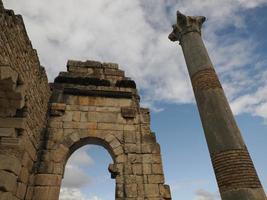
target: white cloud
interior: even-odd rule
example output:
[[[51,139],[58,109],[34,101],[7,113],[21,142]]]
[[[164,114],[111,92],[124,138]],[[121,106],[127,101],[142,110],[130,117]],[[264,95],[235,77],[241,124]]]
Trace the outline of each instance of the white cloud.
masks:
[[[89,184],[91,181],[90,177],[78,166],[77,165],[73,165],[67,164],[65,168],[65,173],[63,181],[62,186],[68,188],[80,188],[85,186]]]
[[[64,178],[62,183],[62,187],[72,189],[76,189],[84,187],[91,183],[91,179],[83,168],[88,167],[94,163],[93,159],[88,155],[87,151],[89,147],[85,146],[86,147],[81,148],[75,152],[73,154],[68,161],[65,168]]]
[[[94,160],[92,159],[88,153],[88,151],[90,148],[90,146],[85,146],[81,148],[77,151],[73,153],[68,161],[68,164],[72,165],[76,164],[74,165],[92,165],[94,164]]]
[[[200,189],[196,191],[196,194],[193,200],[219,200],[220,198],[219,194],[217,193],[215,193],[215,194],[202,189]]]
[[[206,0],[202,1],[196,0],[172,0],[168,1],[158,0],[135,1],[125,0],[100,0],[96,1],[78,0],[49,0],[45,1],[39,0],[27,0],[23,1],[11,0],[4,0],[6,7],[10,7],[23,15],[27,29],[34,46],[38,50],[41,62],[46,68],[51,81],[60,71],[66,70],[65,65],[67,59],[79,59],[83,60],[90,59],[118,62],[125,71],[127,75],[132,77],[137,83],[143,94],[142,100],[144,104],[153,107],[157,102],[180,103],[190,103],[194,102],[193,94],[181,49],[178,45],[170,42],[167,37],[171,29],[171,23],[175,23],[175,12],[178,7],[185,14],[196,15],[206,15],[208,20],[203,29],[203,35],[209,52],[221,79],[227,95],[233,102],[234,110],[242,111],[246,110],[250,113],[267,118],[266,109],[262,108],[262,103],[255,106],[253,102],[246,103],[247,107],[242,104],[244,97],[257,95],[251,90],[258,91],[259,83],[263,78],[252,81],[251,70],[248,66],[257,66],[263,63],[255,53],[257,42],[251,39],[227,34],[223,35],[218,33],[228,27],[232,26],[243,31],[248,29],[244,16],[239,12],[266,5],[267,0],[242,0],[234,1],[230,0],[220,1]],[[267,74],[265,65],[262,73]],[[255,67],[255,74],[261,73]]]
[[[103,200],[97,196],[93,196],[89,197],[85,195],[78,189],[74,189],[62,188],[60,192],[60,198],[58,199],[63,200]]]
[[[239,97],[234,100],[231,105],[234,112],[238,114],[239,113],[245,113],[243,112],[251,113],[254,115],[262,117],[266,120],[264,121],[267,122],[267,86],[262,86],[264,87],[260,87],[254,92],[253,93],[242,96]]]

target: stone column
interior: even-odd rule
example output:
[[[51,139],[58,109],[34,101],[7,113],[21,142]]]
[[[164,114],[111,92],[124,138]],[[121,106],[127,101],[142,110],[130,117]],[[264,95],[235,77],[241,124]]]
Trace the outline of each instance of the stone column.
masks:
[[[266,200],[265,194],[251,159],[234,118],[226,98],[222,87],[214,69],[205,46],[201,37],[201,27],[205,20],[205,17],[201,16],[196,17],[186,16],[177,11],[177,23],[173,26],[173,30],[169,37],[172,42],[179,41],[182,48],[192,84],[199,111],[207,142],[212,162],[219,188],[221,196],[223,200]]]

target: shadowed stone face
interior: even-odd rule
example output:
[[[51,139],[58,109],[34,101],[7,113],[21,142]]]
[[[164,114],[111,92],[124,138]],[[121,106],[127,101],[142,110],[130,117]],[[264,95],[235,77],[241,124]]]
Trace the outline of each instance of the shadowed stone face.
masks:
[[[116,183],[116,196],[111,198],[119,200],[126,199],[171,200],[170,186],[164,184],[164,176],[160,150],[155,135],[151,132],[149,110],[145,108],[141,108],[139,104],[140,98],[134,81],[127,77],[116,63],[102,63],[98,61],[78,61],[70,60],[67,64],[67,72],[60,72],[54,83],[48,84],[44,69],[40,66],[37,54],[32,47],[24,26],[22,18],[10,10],[5,10],[0,2],[0,84],[0,200],[7,200],[58,200],[60,188],[66,162],[73,152],[85,145],[90,144],[100,145],[107,149],[113,159],[113,163],[107,167]]]
[[[196,17],[186,16],[177,11],[177,23],[173,26],[173,30],[169,36],[170,41],[179,41],[181,45],[191,80],[201,119],[204,131],[219,188],[223,200],[242,200],[246,199],[253,200],[265,200],[266,198],[252,161],[230,108],[219,80],[201,37],[201,27],[206,17]]]

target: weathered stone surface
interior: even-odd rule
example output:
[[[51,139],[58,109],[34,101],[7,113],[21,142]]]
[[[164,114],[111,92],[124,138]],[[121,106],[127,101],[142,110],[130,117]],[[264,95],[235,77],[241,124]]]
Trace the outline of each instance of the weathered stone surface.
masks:
[[[0,187],[2,191],[5,191],[14,193],[16,189],[17,183],[17,177],[12,173],[2,170],[0,172]]]
[[[227,100],[222,87],[201,37],[201,27],[205,20],[204,16],[185,16],[177,10],[177,22],[173,26],[173,30],[169,36],[170,41],[179,41],[181,45],[184,55],[191,80],[200,115],[213,165],[221,196],[223,200],[238,199],[263,200],[266,198],[252,161],[247,151],[246,147]]]
[[[131,107],[122,107],[121,109],[121,113],[122,117],[127,118],[135,118],[136,114],[136,112],[135,108]]]
[[[11,172],[17,175],[18,175],[21,168],[21,162],[18,158],[8,155],[0,155],[0,170],[3,170]]]
[[[13,194],[10,192],[4,192],[0,191],[0,194],[1,200],[9,200],[13,199]]]
[[[137,197],[137,184],[126,184],[125,187],[126,198],[127,197],[133,198]]]
[[[159,197],[159,185],[157,184],[146,184],[144,185],[145,195],[147,197]]]
[[[160,187],[160,194],[164,197],[162,198],[169,200],[167,199],[171,199],[171,194],[169,185],[162,185],[158,186]]]
[[[0,1],[0,48],[0,133],[0,189],[6,192],[0,192],[0,199],[50,200],[58,200],[61,183],[67,161],[73,152],[84,145],[91,144],[103,146],[110,154],[114,162],[108,168],[116,182],[116,199],[142,200],[146,199],[159,200],[164,198],[165,193],[160,192],[160,186],[164,185],[164,180],[159,146],[156,142],[155,136],[151,134],[149,119],[149,109],[140,109],[139,104],[140,98],[137,91],[135,82],[129,78],[125,74],[115,63],[103,63],[96,61],[68,61],[67,66],[68,72],[60,72],[53,84],[48,84],[44,68],[40,66],[36,50],[34,50],[28,37],[21,16],[15,15],[13,11],[4,9]]]
[[[35,184],[38,186],[59,186],[61,182],[61,177],[60,175],[48,174],[39,174],[35,176]]]
[[[24,199],[24,198],[26,194],[27,187],[26,184],[19,182],[17,187],[16,196],[20,199]]]
[[[16,137],[17,133],[17,130],[14,128],[0,128],[0,137]]]

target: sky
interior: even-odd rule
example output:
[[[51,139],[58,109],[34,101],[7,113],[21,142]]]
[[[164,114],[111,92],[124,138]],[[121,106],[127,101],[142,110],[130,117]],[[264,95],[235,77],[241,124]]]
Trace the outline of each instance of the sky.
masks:
[[[177,9],[188,15],[205,15],[207,19],[202,30],[203,38],[236,118],[263,185],[267,191],[267,143],[267,42],[266,37],[267,25],[267,0],[106,0],[91,1],[87,0],[3,0],[6,8],[11,8],[23,16],[28,33],[33,45],[37,49],[41,64],[45,66],[50,82],[54,79],[60,71],[66,71],[66,63],[68,59],[109,61],[119,63],[121,69],[125,70],[127,76],[131,77],[136,81],[141,97],[142,106],[151,108],[152,127],[161,146],[166,182],[170,185],[173,199],[200,200],[215,200],[220,199],[199,117],[183,55],[179,45],[168,40],[168,35],[171,31],[171,26],[176,20],[175,14]],[[113,199],[114,193],[114,180],[110,179],[110,175],[107,170],[108,164],[112,162],[110,155],[101,147],[92,146],[86,146],[73,154],[68,162],[61,194],[61,200],[79,199],[84,200],[106,200]]]

